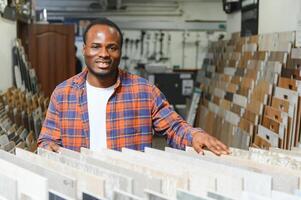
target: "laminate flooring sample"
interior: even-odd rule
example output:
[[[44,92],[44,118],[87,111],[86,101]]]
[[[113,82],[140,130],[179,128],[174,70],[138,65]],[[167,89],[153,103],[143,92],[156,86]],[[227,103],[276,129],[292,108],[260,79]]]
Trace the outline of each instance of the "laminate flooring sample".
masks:
[[[176,188],[183,188],[183,189],[187,188],[187,184],[186,175],[177,173],[173,170],[169,171],[163,166],[157,164],[152,162],[145,162],[144,160],[140,160],[113,150],[105,149],[101,151],[90,151],[89,149],[81,148],[81,153],[89,154],[89,153],[96,156],[100,159],[109,163],[125,168],[129,169],[152,176],[157,178],[161,178],[162,182],[162,193],[168,196],[174,196],[176,192]]]
[[[182,162],[175,160],[177,159],[168,159],[170,158],[170,154],[163,151],[153,149],[149,148],[146,148],[145,151],[146,156],[159,159],[163,161],[160,162],[165,162],[164,165],[170,165],[188,171],[186,172],[189,178],[189,191],[191,191],[198,192],[200,188],[201,189],[216,191],[216,184],[217,178],[222,176],[224,175],[220,173],[216,173],[207,168],[201,168],[201,169],[193,165],[188,165],[190,164]]]
[[[157,192],[161,192],[162,190],[162,182],[160,178],[153,177],[151,176],[147,176],[143,173],[128,169],[118,166],[112,164],[98,159],[95,157],[88,155],[84,155],[83,158],[87,163],[104,168],[111,170],[118,173],[125,174],[128,176],[132,177],[134,180],[132,193],[135,195],[142,197],[144,196],[144,189],[149,189]]]
[[[113,195],[114,193],[113,198],[112,200],[143,200],[143,199],[139,197],[129,193],[119,190],[114,190]]]
[[[174,166],[176,166],[184,168],[189,169],[188,174],[190,173],[190,180],[189,191],[199,194],[199,192],[201,189],[209,191],[213,191],[221,193],[228,194],[233,197],[238,198],[241,194],[243,187],[243,182],[242,178],[233,174],[228,174],[223,172],[217,171],[200,163],[197,165],[186,160],[185,163],[179,156],[179,158],[171,153],[166,152],[153,149],[149,148],[146,148],[145,151],[148,156],[158,157],[159,158],[163,158],[170,162]]]
[[[192,193],[188,191],[178,189],[177,191],[176,200],[210,200],[212,199],[208,197],[206,193],[206,195],[200,195]]]
[[[48,179],[48,183],[49,189],[60,193],[64,195],[72,198],[76,198],[76,179],[73,178],[66,175],[65,175],[59,171],[55,171],[51,169],[44,167],[39,166],[34,163],[29,162],[19,157],[14,156],[14,155],[4,151],[0,151],[0,155],[1,159],[5,160],[11,163],[28,170],[33,172]]]
[[[54,191],[50,189],[48,195],[48,200],[76,200],[76,199],[68,197],[69,196],[66,196],[63,194],[56,191]]]
[[[5,174],[1,172],[0,173],[0,193],[3,198],[3,199],[14,200],[18,200],[18,195],[17,197],[18,191],[18,183],[16,178],[15,178],[11,175]]]
[[[153,191],[149,190],[145,190],[146,196],[146,200],[173,200],[167,196],[163,195],[159,193],[157,193]]]
[[[91,194],[95,194],[96,196],[100,196],[105,197],[105,180],[102,178],[97,177],[80,170],[76,169],[73,168],[63,164],[56,161],[45,158],[22,149],[17,148],[16,151],[16,156],[43,167],[48,167],[56,171],[59,171],[67,175],[72,177],[77,180],[77,199],[81,199],[82,197],[82,193],[85,192],[90,192]]]
[[[112,170],[113,169],[108,168],[104,168],[100,166],[94,165],[86,162],[82,155],[78,152],[74,151],[68,149],[60,148],[60,151],[61,155],[57,156],[58,155],[53,155],[55,160],[56,159],[61,161],[60,162],[64,163],[70,166],[76,166],[76,169],[77,168],[100,177],[101,177],[105,178],[106,182],[106,191],[107,189],[106,195],[110,194],[108,198],[111,198],[113,194],[112,191],[115,189],[120,189],[127,192],[133,192],[133,181],[132,177],[128,176],[127,173],[117,173]]]
[[[0,158],[0,170],[1,172],[10,176],[14,176],[17,180],[18,184],[18,199],[21,199],[23,194],[34,200],[47,200],[48,198],[48,180],[45,178],[30,171],[13,164]]]
[[[83,192],[82,195],[82,200],[106,200],[106,199],[102,197],[96,196],[87,192]]]
[[[70,158],[64,155],[48,151],[44,149],[40,148],[38,148],[38,154],[43,157],[59,162],[92,175],[96,176],[105,180],[105,197],[110,198],[108,199],[112,198],[114,188],[115,189],[122,189],[126,191],[131,192],[132,190],[133,179],[132,178],[125,175],[118,174],[108,170],[91,165],[85,163],[73,158]]]
[[[301,173],[294,170],[289,169],[285,170],[282,168],[278,166],[273,166],[261,163],[251,160],[247,157],[234,156],[230,155],[225,155],[218,157],[205,153],[205,156],[214,157],[213,159],[222,160],[226,163],[231,166],[236,166],[242,168],[248,169],[272,176],[272,189],[275,190],[293,194],[295,190],[296,190],[300,187],[299,184],[300,178]],[[235,152],[237,155],[237,151],[242,151],[236,148]],[[231,148],[232,152],[234,152],[233,148],[232,150]]]
[[[248,170],[226,165],[226,163],[215,163],[209,158],[204,157],[197,155],[193,155],[186,152],[166,147],[165,151],[178,155],[173,157],[178,157],[182,159],[183,162],[189,162],[192,164],[196,164],[200,165],[201,164],[211,168],[216,171],[223,170],[224,173],[229,173],[229,174],[233,173],[233,177],[234,176],[242,177],[244,180],[244,190],[265,196],[270,196],[270,195],[272,188],[272,177],[268,175],[263,174]]]

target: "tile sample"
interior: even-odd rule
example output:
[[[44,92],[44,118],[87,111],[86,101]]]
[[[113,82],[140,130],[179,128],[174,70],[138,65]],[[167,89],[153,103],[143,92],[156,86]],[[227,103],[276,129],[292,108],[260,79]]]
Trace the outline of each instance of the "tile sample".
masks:
[[[76,180],[73,178],[57,171],[44,167],[39,166],[34,163],[29,162],[21,158],[17,157],[12,154],[8,153],[4,151],[0,151],[0,155],[1,159],[5,160],[11,163],[28,170],[33,172],[48,179],[48,181],[49,189],[60,193],[66,196],[68,196],[72,198],[76,198]]]
[[[132,190],[132,178],[125,175],[117,174],[111,171],[87,164],[79,160],[67,157],[66,156],[51,152],[44,149],[38,148],[38,154],[43,157],[59,162],[60,162],[66,165],[82,171],[98,177],[101,178],[105,179],[105,197],[110,198],[112,198],[114,188],[120,189],[119,188],[129,192],[133,191]]]
[[[3,174],[5,173],[0,172],[0,195],[4,198],[10,200],[17,200],[18,198],[17,193],[18,195],[18,184],[17,179],[12,176],[14,175]]]
[[[143,199],[139,197],[129,193],[119,190],[114,190],[113,195],[114,193],[113,198],[112,200],[141,200]]]
[[[21,195],[22,193],[30,197],[31,199],[36,200],[47,200],[48,198],[48,180],[45,178],[20,167],[11,163],[0,158],[0,170],[1,172],[10,176],[14,176],[17,180],[18,184],[18,199],[21,199]]]
[[[105,180],[102,178],[100,178],[82,171],[73,168],[58,162],[48,159],[44,158],[40,156],[24,150],[22,149],[18,149],[17,147],[16,152],[16,156],[31,162],[33,162],[38,165],[44,167],[48,167],[56,171],[60,171],[60,172],[77,179],[77,199],[81,199],[82,197],[82,193],[87,191],[100,196],[104,197],[105,193]]]

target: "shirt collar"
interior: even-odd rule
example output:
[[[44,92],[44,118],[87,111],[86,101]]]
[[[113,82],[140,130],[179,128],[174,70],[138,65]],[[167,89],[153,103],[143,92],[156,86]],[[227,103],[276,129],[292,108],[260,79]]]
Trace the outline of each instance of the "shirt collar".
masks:
[[[75,85],[79,88],[83,88],[85,87],[85,83],[87,78],[88,70],[86,66],[83,71],[77,75],[75,77],[73,81]],[[119,68],[118,69],[118,75],[117,80],[114,87],[115,91],[120,85],[121,87],[121,81],[125,74],[125,72]]]

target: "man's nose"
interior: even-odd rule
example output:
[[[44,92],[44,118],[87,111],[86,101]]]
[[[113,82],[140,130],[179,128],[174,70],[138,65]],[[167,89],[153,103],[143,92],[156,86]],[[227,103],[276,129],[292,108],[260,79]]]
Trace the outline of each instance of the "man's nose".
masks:
[[[109,55],[108,50],[105,48],[100,48],[97,55],[100,57],[108,57]]]

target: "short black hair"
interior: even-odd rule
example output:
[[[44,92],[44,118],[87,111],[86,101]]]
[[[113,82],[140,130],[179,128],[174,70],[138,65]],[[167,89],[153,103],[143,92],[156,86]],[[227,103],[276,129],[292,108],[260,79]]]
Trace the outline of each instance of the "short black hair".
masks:
[[[86,28],[86,29],[83,35],[83,41],[85,45],[86,43],[86,36],[90,28],[91,28],[95,25],[106,25],[114,28],[119,32],[120,38],[120,46],[121,44],[120,48],[122,48],[123,40],[123,35],[120,28],[112,21],[107,18],[103,17],[92,21],[91,22]]]

